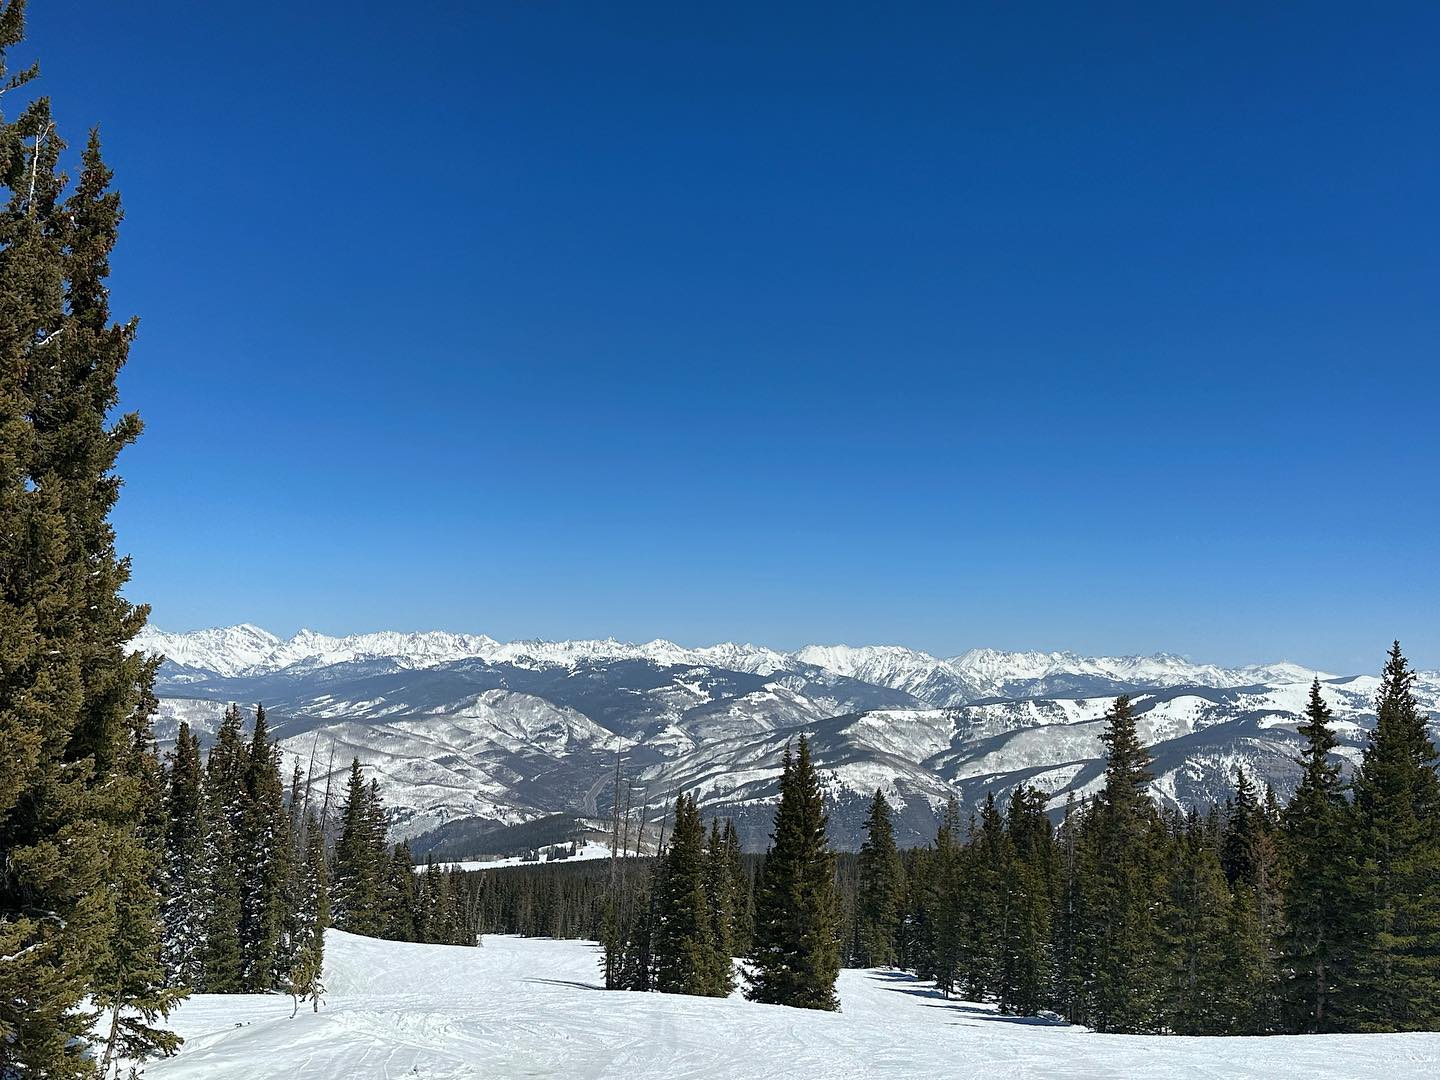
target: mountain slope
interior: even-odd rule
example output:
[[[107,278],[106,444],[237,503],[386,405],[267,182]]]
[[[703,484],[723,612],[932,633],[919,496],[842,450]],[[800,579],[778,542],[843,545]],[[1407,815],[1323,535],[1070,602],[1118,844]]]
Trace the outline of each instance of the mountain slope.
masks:
[[[558,813],[603,819],[610,809],[616,753],[655,815],[680,789],[697,792],[708,811],[735,816],[750,847],[764,847],[784,745],[808,732],[831,799],[833,838],[847,847],[858,843],[864,800],[879,786],[896,804],[898,834],[905,842],[924,842],[933,834],[935,813],[952,793],[971,807],[991,791],[1002,797],[1021,782],[1043,788],[1058,814],[1067,794],[1093,791],[1100,774],[1102,716],[1117,692],[1135,694],[1140,731],[1155,758],[1155,795],[1168,803],[1203,805],[1225,798],[1237,766],[1287,795],[1295,779],[1296,726],[1311,673],[1292,664],[1221,669],[1172,657],[1088,658],[1066,653],[1004,653],[980,649],[946,660],[894,646],[810,646],[788,654],[744,644],[688,649],[666,642],[498,642],[482,635],[384,633],[335,638],[304,632],[288,640],[243,626],[182,636],[150,631],[136,644],[172,650],[161,669],[159,739],[168,745],[181,718],[203,733],[213,731],[225,702],[264,703],[285,752],[322,778],[357,757],[381,779],[398,835],[413,836],[452,821],[511,826]],[[1335,710],[1345,759],[1356,760],[1369,723],[1374,677],[1327,678],[1323,691]],[[1440,712],[1440,677],[1428,675],[1417,686],[1426,707]]]

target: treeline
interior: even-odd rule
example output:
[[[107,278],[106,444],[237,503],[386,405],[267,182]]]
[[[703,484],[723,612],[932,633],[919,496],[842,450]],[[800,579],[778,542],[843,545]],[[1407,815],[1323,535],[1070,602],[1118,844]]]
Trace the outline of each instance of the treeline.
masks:
[[[1414,677],[1396,643],[1387,662],[1377,701],[1377,721],[1351,783],[1342,782],[1329,711],[1315,682],[1300,732],[1306,742],[1298,791],[1283,810],[1269,788],[1262,794],[1239,772],[1233,799],[1206,814],[1162,812],[1149,795],[1148,755],[1137,738],[1129,701],[1120,697],[1107,715],[1105,786],[1082,806],[1071,802],[1057,831],[1044,814],[1045,796],[1022,787],[1002,807],[992,797],[964,827],[952,803],[931,847],[896,853],[883,797],[877,792],[859,865],[850,959],[860,965],[900,965],[968,999],[994,1001],[1005,1014],[1049,1012],[1103,1031],[1206,1035],[1417,1030],[1440,1028],[1440,784],[1425,717],[1411,693]]]
[[[333,799],[328,768],[323,792],[313,790],[314,763],[304,770],[297,760],[287,786],[282,779],[280,748],[271,737],[263,707],[256,707],[253,729],[246,735],[241,711],[232,705],[225,713],[210,751],[202,758],[198,740],[183,722],[162,778],[164,858],[157,886],[162,899],[162,959],[165,986],[207,993],[253,993],[280,990],[317,1007],[322,993],[323,931],[329,925],[361,935],[399,940],[475,945],[475,919],[448,875],[434,867],[417,876],[406,844],[388,844],[386,815],[376,780],[366,781],[358,758],[352,762],[345,791]]]

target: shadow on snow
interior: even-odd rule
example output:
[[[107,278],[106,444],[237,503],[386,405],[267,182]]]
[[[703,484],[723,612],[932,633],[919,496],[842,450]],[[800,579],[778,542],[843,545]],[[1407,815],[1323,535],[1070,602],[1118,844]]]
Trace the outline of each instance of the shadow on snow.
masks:
[[[889,991],[933,1000],[921,1003],[926,1007],[941,1008],[975,1020],[1030,1026],[1067,1026],[1064,1021],[1058,1018],[1038,1016],[1015,1016],[1003,1015],[990,1008],[946,997],[934,984],[927,985],[907,972],[874,972],[870,977],[878,981],[891,983],[883,988]]]

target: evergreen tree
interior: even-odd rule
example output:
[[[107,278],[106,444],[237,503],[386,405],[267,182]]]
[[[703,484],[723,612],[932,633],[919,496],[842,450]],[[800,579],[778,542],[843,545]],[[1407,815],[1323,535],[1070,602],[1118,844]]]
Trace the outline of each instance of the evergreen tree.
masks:
[[[341,831],[336,847],[332,908],[335,925],[342,930],[366,936],[379,936],[383,928],[383,919],[379,904],[384,876],[388,861],[384,859],[383,832],[384,816],[376,788],[366,784],[358,758],[352,762],[345,801],[341,814]],[[443,899],[439,920],[444,926],[446,917]]]
[[[664,891],[665,859],[659,857],[653,861],[649,874],[642,876],[643,884],[636,889],[634,895],[620,899],[620,931],[617,988],[634,992],[644,992],[653,989],[655,980],[654,957],[652,950],[653,932],[659,898]]]
[[[280,770],[279,748],[270,740],[265,710],[258,705],[249,749],[246,755],[242,802],[235,847],[240,894],[241,923],[238,931],[242,958],[242,982],[247,992],[261,992],[284,985],[286,981],[278,967],[284,896],[292,846]]]
[[[953,795],[949,798],[937,835],[928,875],[929,879],[922,914],[933,941],[931,963],[936,986],[948,997],[955,987],[961,963],[961,936],[964,922],[963,913],[965,861],[961,847],[962,820],[958,802]]]
[[[1078,1022],[1082,999],[1082,971],[1079,924],[1083,901],[1080,884],[1081,864],[1079,842],[1083,818],[1077,807],[1073,790],[1068,793],[1061,823],[1058,830],[1058,897],[1053,923],[1054,954],[1053,997],[1055,1007],[1069,1022]]]
[[[1258,1034],[1275,1030],[1279,1027],[1278,978],[1274,953],[1279,932],[1281,887],[1275,829],[1269,809],[1259,798],[1244,771],[1237,768],[1234,799],[1230,801],[1221,843],[1221,863],[1234,896],[1231,915],[1232,929],[1244,935],[1244,943],[1231,940],[1232,948],[1240,949],[1251,976],[1248,992],[1253,999],[1253,1007],[1245,1009],[1245,1018],[1236,1018],[1229,1033]],[[1273,791],[1268,792],[1267,801],[1273,801]]]
[[[203,985],[206,916],[205,823],[202,798],[202,779],[199,743],[186,722],[180,722],[176,745],[170,755],[167,779],[163,925],[165,930],[162,958],[168,983],[172,986],[198,988]]]
[[[739,898],[737,884],[733,874],[725,834],[721,829],[718,819],[713,819],[705,852],[705,890],[715,950],[729,976],[726,989],[727,994],[733,987],[732,958],[735,954],[736,921],[735,913]]]
[[[750,955],[754,922],[754,900],[752,884],[746,870],[736,827],[733,820],[727,819],[722,835],[721,854],[729,884],[732,912],[732,955],[748,957]]]
[[[1035,1015],[1050,999],[1053,972],[1052,921],[1057,895],[1058,861],[1049,819],[1045,815],[1046,796],[1038,790],[1021,786],[1011,794],[1005,824],[1009,860],[1003,875],[1004,917],[1001,927],[1001,960],[997,996],[1002,1012],[1017,1015]]]
[[[1167,968],[1166,1011],[1168,1029],[1183,1035],[1217,1035],[1226,1033],[1231,1021],[1232,1004],[1228,987],[1233,979],[1226,965],[1231,913],[1231,896],[1214,836],[1193,812],[1176,829],[1169,851],[1170,866],[1165,923]]]
[[[205,821],[207,829],[205,852],[205,941],[202,988],[207,994],[240,993],[244,988],[243,963],[240,935],[242,912],[239,880],[234,859],[235,843],[224,807],[216,802],[207,781]]]
[[[92,1067],[87,1042],[96,1013],[84,1000],[106,1007],[126,1046],[138,1055],[169,1050],[173,1041],[142,1018],[163,1016],[171,997],[158,988],[155,908],[160,836],[147,826],[148,749],[154,663],[127,648],[148,614],[122,596],[130,565],[116,553],[109,517],[119,494],[116,457],[141,431],[134,414],[115,416],[117,375],[126,360],[135,325],[110,323],[106,281],[121,214],[93,133],[83,155],[79,182],[67,200],[56,164],[64,144],[56,131],[48,100],[40,97],[0,125],[0,301],[0,544],[0,852],[0,1075],[58,1077],[88,1074]],[[0,8],[0,58],[23,39],[25,4],[12,0]],[[0,69],[7,91],[21,87],[38,73],[35,66],[13,75]]]
[[[1081,827],[1076,954],[1081,992],[1078,1012],[1082,1021],[1102,1031],[1148,1032],[1158,1026],[1161,974],[1155,898],[1161,883],[1157,863],[1165,834],[1147,789],[1150,780],[1149,757],[1137,735],[1129,698],[1121,695],[1106,716],[1107,728],[1101,738],[1107,753],[1105,784]]]
[[[793,757],[787,746],[771,846],[765,858],[763,881],[757,881],[754,974],[748,995],[754,1001],[820,1009],[836,1008],[834,985],[839,971],[839,942],[833,856],[828,848],[823,798],[810,755],[808,740],[802,734]]]
[[[141,1060],[152,1055],[170,1056],[180,1047],[180,1037],[158,1025],[184,996],[186,989],[169,985],[162,958],[163,936],[158,885],[162,875],[164,822],[162,775],[154,748],[136,744],[132,749],[130,776],[136,783],[136,829],[121,832],[111,852],[111,932],[104,958],[94,971],[92,997],[101,1011],[105,1042],[100,1064],[102,1077],[117,1056]],[[134,731],[137,740],[148,736],[148,716],[154,704],[145,702],[147,721]]]
[[[1281,944],[1284,998],[1290,1030],[1317,1032],[1339,1031],[1344,1019],[1336,1015],[1336,998],[1343,994],[1356,931],[1354,868],[1348,804],[1345,799],[1339,763],[1331,758],[1337,741],[1330,727],[1331,713],[1323,699],[1318,678],[1312,683],[1305,722],[1297,729],[1307,742],[1300,760],[1302,775],[1295,795],[1283,814],[1283,845],[1287,870],[1284,894],[1285,929]]]
[[[1356,967],[1356,983],[1347,1008],[1363,1029],[1433,1030],[1440,1022],[1440,779],[1436,775],[1437,753],[1426,732],[1426,720],[1413,695],[1414,676],[1396,641],[1387,659],[1376,703],[1377,720],[1355,779],[1355,819],[1364,854],[1361,901],[1366,920],[1365,937]]]
[[[710,898],[707,894],[707,860],[704,848],[704,833],[697,802],[683,794],[677,797],[674,832],[664,856],[664,871],[657,890],[653,931],[654,988],[662,992],[714,996],[727,996],[732,987],[731,960],[717,948]]]
[[[390,940],[406,941],[419,940],[416,936],[415,913],[416,903],[414,862],[408,843],[403,842],[395,845],[392,850],[383,887],[382,920],[382,936]]]
[[[1253,786],[1244,772],[1237,767],[1235,771],[1235,795],[1228,803],[1220,859],[1228,883],[1232,888],[1237,882],[1247,885],[1254,885],[1259,874],[1258,836],[1262,829],[1261,811]]]
[[[895,842],[890,807],[882,792],[877,787],[865,823],[866,839],[861,847],[858,864],[858,894],[856,904],[856,928],[852,959],[857,967],[876,967],[893,966],[896,961],[896,945],[903,911],[904,893],[903,870]]]
[[[249,749],[244,738],[242,713],[233,703],[224,711],[214,744],[207,755],[202,793],[205,830],[204,879],[206,883],[205,947],[203,988],[206,993],[239,993],[245,988],[243,948],[239,929],[243,915],[239,838],[244,826],[246,802],[246,779],[249,772]]]
[[[301,868],[300,879],[303,885],[296,911],[293,952],[289,975],[289,989],[295,1000],[296,1012],[303,1001],[310,1000],[314,1011],[318,1010],[325,989],[323,982],[324,931],[329,923],[328,887],[324,831],[318,817],[310,810],[302,820],[302,858],[296,861]]]

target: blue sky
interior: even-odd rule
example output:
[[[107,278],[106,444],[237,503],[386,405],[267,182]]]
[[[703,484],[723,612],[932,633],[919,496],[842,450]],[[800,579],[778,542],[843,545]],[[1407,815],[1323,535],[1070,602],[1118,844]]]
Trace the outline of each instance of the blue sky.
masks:
[[[510,3],[107,4],[37,3],[29,40],[72,145],[98,121],[129,213],[112,281],[116,313],[141,315],[141,333],[122,387],[148,432],[124,458],[119,537],[136,564],[132,591],[167,629],[250,620],[279,631],[442,627],[517,636],[898,642],[946,654],[974,645],[1110,652],[1173,651],[1224,662],[1289,658],[1347,671],[1376,669],[1392,636],[1422,665],[1440,666],[1440,303],[1438,8],[1434,5],[726,5]]]

